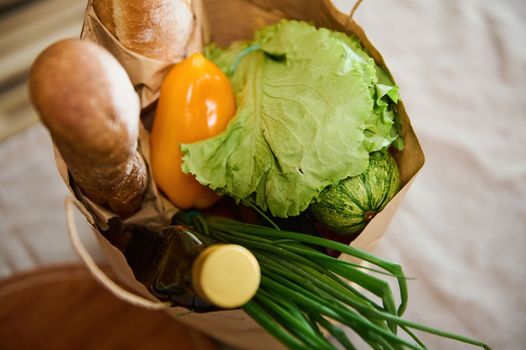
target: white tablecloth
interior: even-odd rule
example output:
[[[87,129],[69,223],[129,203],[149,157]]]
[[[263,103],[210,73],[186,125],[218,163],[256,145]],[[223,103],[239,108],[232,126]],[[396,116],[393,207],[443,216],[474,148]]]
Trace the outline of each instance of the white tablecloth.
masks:
[[[485,340],[495,349],[520,350],[526,348],[526,267],[526,60],[526,5],[523,1],[441,0],[426,1],[412,0],[400,1],[377,0],[365,2],[355,16],[382,53],[398,83],[413,125],[426,154],[427,161],[376,251],[378,255],[402,264],[407,274],[418,279],[410,281],[410,305],[406,317],[431,325]],[[76,259],[66,239],[63,204],[66,191],[54,167],[50,142],[42,126],[38,125],[0,144],[0,277],[43,264],[56,263]],[[433,337],[423,336],[431,349],[466,349],[471,348]],[[93,253],[98,249],[91,236],[85,232],[84,237]],[[350,8],[350,3],[339,1],[342,8]]]

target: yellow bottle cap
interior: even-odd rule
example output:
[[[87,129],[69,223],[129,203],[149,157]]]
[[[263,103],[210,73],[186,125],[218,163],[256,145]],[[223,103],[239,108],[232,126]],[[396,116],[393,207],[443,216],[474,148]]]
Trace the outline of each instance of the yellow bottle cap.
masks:
[[[192,269],[192,284],[195,291],[201,298],[214,305],[223,308],[234,308],[239,307],[247,302],[254,296],[258,289],[260,281],[260,268],[258,262],[252,253],[247,249],[239,245],[229,244],[217,244],[207,248],[200,253],[194,262]]]

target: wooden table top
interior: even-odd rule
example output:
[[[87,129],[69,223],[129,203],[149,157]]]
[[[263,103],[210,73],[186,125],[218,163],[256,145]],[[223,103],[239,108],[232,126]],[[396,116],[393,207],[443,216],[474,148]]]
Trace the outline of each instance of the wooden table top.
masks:
[[[0,350],[30,350],[95,349],[100,350],[141,349],[218,350],[214,340],[179,323],[162,311],[148,311],[127,304],[117,299],[97,283],[84,267],[75,265],[56,267],[50,267],[18,275],[0,282]]]

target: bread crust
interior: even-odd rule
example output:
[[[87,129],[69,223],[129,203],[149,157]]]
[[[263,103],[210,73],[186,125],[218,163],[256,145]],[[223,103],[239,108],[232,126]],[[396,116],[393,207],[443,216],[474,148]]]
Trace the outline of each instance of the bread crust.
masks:
[[[192,31],[194,19],[191,7],[191,0],[93,0],[93,6],[96,14],[107,29],[127,48],[146,57],[170,61],[183,54],[188,40]]]
[[[137,149],[140,109],[139,100],[125,71],[115,58],[104,49],[93,43],[76,39],[67,39],[59,42],[49,47],[40,54],[31,68],[29,86],[32,101],[39,114],[43,124],[47,127],[56,146],[64,160],[73,179],[83,193],[95,202],[108,208],[123,217],[129,216],[140,207],[147,184],[147,171],[143,160]]]

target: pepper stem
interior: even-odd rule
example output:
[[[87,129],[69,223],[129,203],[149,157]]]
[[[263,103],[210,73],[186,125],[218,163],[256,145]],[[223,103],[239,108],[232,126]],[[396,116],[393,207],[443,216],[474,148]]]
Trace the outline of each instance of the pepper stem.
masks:
[[[230,68],[228,74],[231,75],[235,72],[241,60],[250,53],[258,50],[261,49],[261,44],[257,43],[247,47],[240,52],[236,58],[234,62]]]

